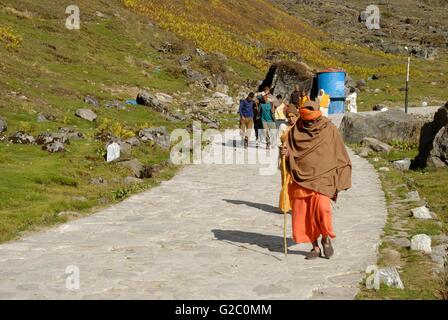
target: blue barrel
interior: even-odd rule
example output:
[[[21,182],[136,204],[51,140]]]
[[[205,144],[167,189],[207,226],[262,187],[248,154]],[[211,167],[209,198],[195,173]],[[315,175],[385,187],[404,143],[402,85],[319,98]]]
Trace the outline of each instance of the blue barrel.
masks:
[[[317,78],[318,90],[324,89],[326,93],[330,96],[331,101],[329,107],[328,114],[335,114],[344,113],[345,109],[345,81],[346,75],[345,71],[336,69],[327,69],[321,71],[317,73]]]

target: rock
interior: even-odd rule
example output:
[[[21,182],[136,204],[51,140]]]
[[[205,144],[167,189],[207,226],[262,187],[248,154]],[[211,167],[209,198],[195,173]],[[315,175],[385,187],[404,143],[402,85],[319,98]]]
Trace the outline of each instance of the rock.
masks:
[[[418,143],[420,136],[420,131],[425,122],[425,117],[421,115],[407,114],[400,110],[388,110],[388,111],[377,113],[373,115],[365,115],[354,113],[346,113],[343,118],[340,127],[340,131],[345,141],[349,143],[360,143],[364,137],[371,137],[387,143],[394,141],[401,141],[409,143]]]
[[[379,268],[378,270],[380,282],[390,287],[401,289],[405,289],[397,270],[395,267],[386,267],[384,268]]]
[[[219,129],[219,123],[217,120],[213,119],[209,116],[204,115],[199,112],[195,112],[197,113],[192,114],[191,118],[194,120],[200,121],[200,122],[205,124],[208,125],[209,128],[215,129]]]
[[[86,96],[84,99],[84,103],[85,102],[96,107],[99,107],[100,105],[98,101],[95,97],[90,96]]]
[[[97,17],[102,18],[106,18],[107,16],[101,12],[100,11],[96,11],[95,14]]]
[[[182,67],[183,66],[187,65],[191,60],[193,58],[189,55],[185,55],[187,56],[183,56],[179,59],[179,63]]]
[[[431,253],[432,249],[431,248],[431,238],[427,235],[423,234],[419,234],[412,237],[411,242],[411,250],[422,251],[426,253]]]
[[[401,256],[400,252],[397,251],[393,249],[385,248],[387,249],[382,250],[382,253],[384,260],[387,263],[393,265],[399,265],[400,263]]]
[[[110,101],[106,102],[105,106],[108,108],[115,108],[119,110],[126,110],[126,106],[121,103],[121,102],[117,100],[112,100],[114,101]]]
[[[381,172],[388,172],[391,170],[387,167],[380,167],[378,170]]]
[[[123,179],[123,183],[126,185],[129,185],[141,183],[145,180],[134,177],[126,177]]]
[[[106,185],[107,183],[107,181],[101,177],[94,177],[89,180],[89,184],[94,185]]]
[[[421,129],[421,132],[419,142],[419,153],[412,162],[411,169],[424,168],[429,165],[434,166],[440,165],[443,166],[444,160],[440,158],[445,154],[446,156],[446,145],[443,148],[444,138],[446,142],[446,132],[441,130],[448,125],[448,101],[443,107],[439,108],[435,114],[432,122],[425,123]]]
[[[158,50],[159,52],[164,53],[169,53],[173,52],[173,48],[174,48],[173,44],[169,43],[170,42],[166,42],[160,46]]]
[[[411,210],[413,217],[419,219],[431,219],[433,218],[429,210],[426,206],[422,206],[422,207],[415,208]]]
[[[374,138],[371,138],[367,137],[362,139],[361,144],[363,146],[369,148],[374,151],[377,152],[385,152],[387,153],[391,151],[392,149],[393,148],[389,145],[378,140]]]
[[[127,138],[126,143],[134,147],[138,146],[140,145],[140,141],[137,137],[133,137],[128,139]]]
[[[272,64],[265,78],[258,88],[258,91],[262,91],[266,86],[273,87],[275,84],[275,95],[279,94],[288,99],[289,99],[290,95],[294,90],[294,86],[298,85],[303,89],[310,90],[312,86],[314,71],[306,64],[302,62],[280,61]]]
[[[358,155],[364,158],[368,157],[370,153],[372,150],[370,148],[366,147],[361,147],[358,151]]]
[[[8,139],[11,143],[16,144],[34,144],[35,142],[35,138],[31,135],[24,132],[19,131],[11,135]]]
[[[160,102],[163,104],[172,104],[174,100],[175,99],[171,96],[167,94],[163,93],[156,93],[155,96],[158,100]]]
[[[140,179],[147,178],[151,177],[151,175],[147,170],[145,166],[140,163],[137,159],[134,159],[117,163],[121,166],[131,170],[135,177]]]
[[[0,133],[6,131],[7,129],[7,123],[5,119],[1,117],[0,118]]]
[[[388,239],[388,241],[395,245],[399,247],[405,248],[409,248],[411,245],[411,243],[409,239],[401,237],[395,238],[397,237],[393,237],[393,238]]]
[[[70,142],[66,134],[60,133],[55,133],[45,132],[40,134],[36,137],[36,138],[35,142],[39,145],[46,145],[55,142],[60,142],[63,144],[70,144]]]
[[[59,132],[64,135],[70,140],[80,140],[84,139],[84,135],[82,133],[72,130],[74,129],[69,128],[65,128],[61,127],[60,129],[59,127]]]
[[[228,91],[229,91],[229,87],[227,85],[223,84],[217,84],[215,88],[217,92],[223,93],[227,95]],[[243,99],[247,96],[246,94],[244,98],[243,96]]]
[[[160,127],[156,128],[148,128],[140,130],[138,135],[139,135],[141,141],[146,142],[152,142],[156,145],[167,149],[170,147],[171,141],[170,143],[170,138],[167,130],[166,127]]]
[[[183,71],[183,73],[187,79],[187,82],[190,84],[203,81],[204,78],[205,80],[205,76],[201,73],[195,70],[188,68],[184,67],[182,73]]]
[[[77,111],[76,109],[75,115],[85,120],[92,122],[96,120],[97,116],[92,110],[88,109],[78,109]]]
[[[374,111],[381,111],[388,108],[387,107],[387,106],[383,104],[377,104],[371,109]]]
[[[127,141],[123,141],[119,140],[118,143],[120,147],[120,157],[123,158],[127,158],[131,156],[132,152],[132,145],[126,142]]]
[[[433,148],[430,153],[427,163],[430,166],[439,168],[448,166],[448,125],[440,130],[435,137],[433,144]]]
[[[138,104],[143,105],[150,107],[156,111],[161,113],[165,113],[166,111],[166,107],[153,95],[146,91],[140,91],[138,95],[136,100]]]
[[[401,171],[408,171],[410,169],[411,163],[411,159],[406,158],[406,159],[394,161],[393,164],[395,168]]]
[[[417,202],[421,200],[419,195],[418,191],[411,191],[406,194],[407,200],[411,202]]]
[[[47,144],[42,147],[42,150],[45,150],[51,153],[54,153],[61,152],[65,151],[65,147],[63,143],[59,141],[54,141],[54,142]]]
[[[37,122],[41,123],[43,122],[54,121],[55,119],[55,117],[50,115],[38,114],[37,118]]]
[[[119,144],[115,142],[111,143],[107,146],[107,151],[106,160],[107,162],[111,162],[120,158],[121,152],[121,148]]]

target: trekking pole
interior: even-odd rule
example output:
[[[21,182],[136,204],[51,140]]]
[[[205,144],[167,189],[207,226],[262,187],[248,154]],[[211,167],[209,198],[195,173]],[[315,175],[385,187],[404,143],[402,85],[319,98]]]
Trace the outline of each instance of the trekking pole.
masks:
[[[287,233],[286,229],[287,223],[287,212],[283,207],[284,221],[284,227],[283,231],[284,241],[284,250],[285,258],[287,255]],[[284,184],[286,179],[285,174],[286,176],[286,157],[284,156],[283,155],[281,159],[282,171],[282,190],[284,187],[283,183]],[[284,203],[284,199],[282,199],[283,204]],[[282,197],[284,197],[284,194],[282,194]]]

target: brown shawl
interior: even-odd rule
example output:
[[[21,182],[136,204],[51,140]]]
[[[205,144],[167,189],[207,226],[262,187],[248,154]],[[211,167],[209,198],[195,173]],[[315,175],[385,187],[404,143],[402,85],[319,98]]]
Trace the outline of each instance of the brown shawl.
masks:
[[[304,126],[305,122],[299,119],[294,127],[290,130],[286,144],[290,151],[288,164],[288,168],[294,181],[301,186],[307,189],[320,193],[335,200],[339,192],[351,188],[351,180],[352,166],[345,146],[338,130],[334,124],[326,117],[322,117],[320,120],[308,126]]]

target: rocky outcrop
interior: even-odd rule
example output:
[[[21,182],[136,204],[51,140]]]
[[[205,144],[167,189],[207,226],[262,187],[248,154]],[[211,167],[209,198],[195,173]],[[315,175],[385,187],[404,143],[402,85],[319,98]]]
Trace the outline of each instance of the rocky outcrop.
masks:
[[[352,143],[360,143],[366,137],[374,138],[387,143],[394,141],[401,141],[409,143],[418,143],[420,136],[420,132],[426,120],[425,116],[411,114],[407,114],[400,110],[389,110],[373,115],[364,115],[353,113],[349,113],[345,114],[340,127],[340,131],[343,137],[345,142]]]
[[[272,64],[265,78],[259,87],[259,91],[263,91],[264,87],[268,86],[274,89],[274,93],[275,95],[279,94],[286,98],[294,91],[294,86],[299,85],[302,89],[310,90],[312,86],[314,73],[312,69],[304,63],[300,62],[283,61]]]
[[[27,133],[20,131],[11,135],[8,140],[12,143],[15,144],[34,144],[35,142],[35,138],[31,135]]]
[[[434,166],[439,167],[448,165],[448,134],[447,130],[448,122],[448,101],[444,106],[439,109],[435,114],[432,122],[427,123],[422,126],[419,143],[419,153],[412,162],[411,167],[412,169],[423,168],[427,166]]]
[[[159,127],[157,128],[146,128],[139,131],[139,137],[142,142],[150,142],[157,146],[167,149],[170,147],[170,140],[169,136],[168,131],[165,127]]]
[[[158,100],[156,96],[152,94],[147,91],[143,90],[144,91],[139,92],[136,100],[138,104],[142,105],[147,106],[158,112],[163,113],[167,112],[166,111],[166,107]]]

